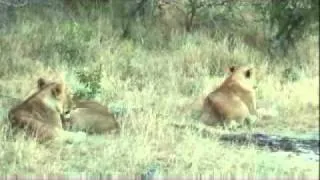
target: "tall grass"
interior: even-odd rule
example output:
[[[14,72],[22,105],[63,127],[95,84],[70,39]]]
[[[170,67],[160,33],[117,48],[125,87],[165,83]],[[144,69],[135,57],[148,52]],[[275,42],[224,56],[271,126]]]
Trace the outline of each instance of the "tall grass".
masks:
[[[257,95],[259,108],[265,108],[278,112],[275,118],[257,122],[255,130],[270,133],[302,133],[318,130],[319,119],[318,48],[318,37],[311,37],[300,44],[298,49],[299,59],[295,56],[282,59],[270,59],[261,52],[244,44],[240,39],[236,39],[234,51],[228,49],[228,41],[226,36],[212,37],[210,33],[202,32],[175,34],[168,39],[159,38],[156,30],[149,30],[154,33],[136,40],[124,40],[119,37],[117,30],[113,29],[109,17],[104,14],[95,14],[76,21],[66,18],[58,12],[39,10],[21,9],[18,13],[16,26],[7,33],[0,36],[0,81],[1,103],[10,97],[23,100],[36,86],[35,82],[38,77],[48,75],[51,69],[65,73],[66,81],[74,92],[92,93],[91,97],[108,106],[119,115],[119,119],[122,123],[122,129],[119,136],[90,136],[87,141],[79,144],[53,144],[49,146],[40,145],[31,140],[25,140],[21,137],[14,141],[1,135],[0,144],[0,174],[76,174],[84,172],[94,175],[98,174],[129,175],[145,172],[152,167],[156,167],[158,175],[196,175],[277,176],[318,176],[318,163],[306,161],[294,155],[286,156],[253,146],[239,146],[223,144],[214,138],[204,137],[198,132],[189,128],[183,129],[174,128],[170,123],[193,124],[200,127],[205,126],[191,116],[191,110],[181,111],[200,96],[218,86],[225,76],[224,69],[231,65],[240,65],[253,64],[257,70]],[[79,80],[79,73],[89,78],[100,69],[101,77],[94,79],[96,91],[84,86],[87,82]],[[0,107],[5,119],[5,113],[11,106],[7,104]],[[214,132],[226,131],[218,128],[208,128]],[[1,131],[6,132],[5,120]],[[303,66],[299,67],[295,64],[298,60]]]

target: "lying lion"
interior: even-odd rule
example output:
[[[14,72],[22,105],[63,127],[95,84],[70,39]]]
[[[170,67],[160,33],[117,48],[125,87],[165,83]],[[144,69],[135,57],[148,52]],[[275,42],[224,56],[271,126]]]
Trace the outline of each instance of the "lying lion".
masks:
[[[74,130],[79,131],[84,131],[90,134],[99,134],[108,133],[114,130],[119,130],[119,125],[114,116],[109,110],[108,108],[104,106],[97,102],[89,100],[76,100],[74,101],[75,105],[75,109],[71,110],[68,115],[69,115],[69,117],[65,117],[64,121],[64,126],[65,128]]]
[[[233,120],[239,123],[243,123],[245,119],[250,118],[250,115],[257,115],[256,106],[256,102],[255,89],[252,82],[253,78],[253,68],[244,66],[242,67],[235,67],[233,66],[229,68],[230,73],[231,73],[221,85],[207,96],[204,100],[202,108],[203,112],[201,118],[200,118],[203,123],[207,125],[214,125],[217,123],[229,123]]]
[[[61,116],[66,111],[70,109],[72,104],[71,97],[68,93],[67,89],[64,83],[52,82],[48,82],[43,78],[39,78],[37,82],[38,87],[38,91],[33,94],[24,101],[9,110],[8,117],[10,123],[13,128],[23,128],[28,135],[36,138],[39,142],[43,142],[49,140],[57,139],[65,141],[66,140],[76,140],[82,139],[86,137],[85,133],[77,133],[65,131],[62,127]]]

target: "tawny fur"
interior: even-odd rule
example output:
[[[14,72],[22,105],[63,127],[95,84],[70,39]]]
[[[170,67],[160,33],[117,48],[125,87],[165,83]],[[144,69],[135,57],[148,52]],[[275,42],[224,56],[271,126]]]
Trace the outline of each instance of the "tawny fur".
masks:
[[[109,110],[108,108],[95,101],[87,100],[78,100],[74,101],[75,105],[75,109],[71,110],[69,114],[70,117],[65,119],[64,122],[64,126],[71,129],[76,130],[81,130],[86,132],[90,134],[106,134],[114,130],[119,130],[119,125],[114,116]]]
[[[256,102],[255,89],[252,83],[253,73],[253,69],[250,67],[230,67],[229,69],[231,73],[219,87],[209,94],[204,100],[202,108],[202,112],[201,121],[208,125],[214,125],[218,123],[229,123],[232,119],[239,123],[243,123],[245,119],[252,115],[257,115],[256,110]]]
[[[25,129],[28,135],[34,137],[41,142],[51,139],[53,139],[59,135],[64,132],[62,128],[61,117],[68,105],[70,104],[64,83],[60,83],[54,82],[47,83],[43,78],[39,78],[38,82],[37,82],[39,90],[33,94],[23,102],[10,109],[8,115],[9,122],[11,123],[12,127],[16,127]]]

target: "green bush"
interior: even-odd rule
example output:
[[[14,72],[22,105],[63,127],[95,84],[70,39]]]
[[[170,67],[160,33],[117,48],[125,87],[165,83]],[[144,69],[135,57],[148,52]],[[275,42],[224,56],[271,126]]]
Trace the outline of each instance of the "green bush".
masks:
[[[85,69],[80,71],[76,71],[76,74],[80,82],[80,83],[84,85],[84,88],[76,91],[75,96],[81,98],[88,99],[92,99],[101,93],[101,86],[100,84],[102,76],[102,68],[101,64],[98,68],[90,70],[90,71]]]

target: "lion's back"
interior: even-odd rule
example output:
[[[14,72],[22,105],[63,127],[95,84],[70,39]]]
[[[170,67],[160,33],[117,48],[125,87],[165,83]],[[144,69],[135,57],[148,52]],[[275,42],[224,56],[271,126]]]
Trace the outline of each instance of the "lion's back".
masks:
[[[251,84],[247,79],[246,75],[247,67],[240,67],[231,73],[219,87],[212,92],[208,94],[203,104],[203,110],[207,113],[211,114],[211,121],[235,120],[240,121],[244,120],[250,113],[249,112],[248,106],[247,102],[250,102],[250,100],[255,98],[253,86]]]

